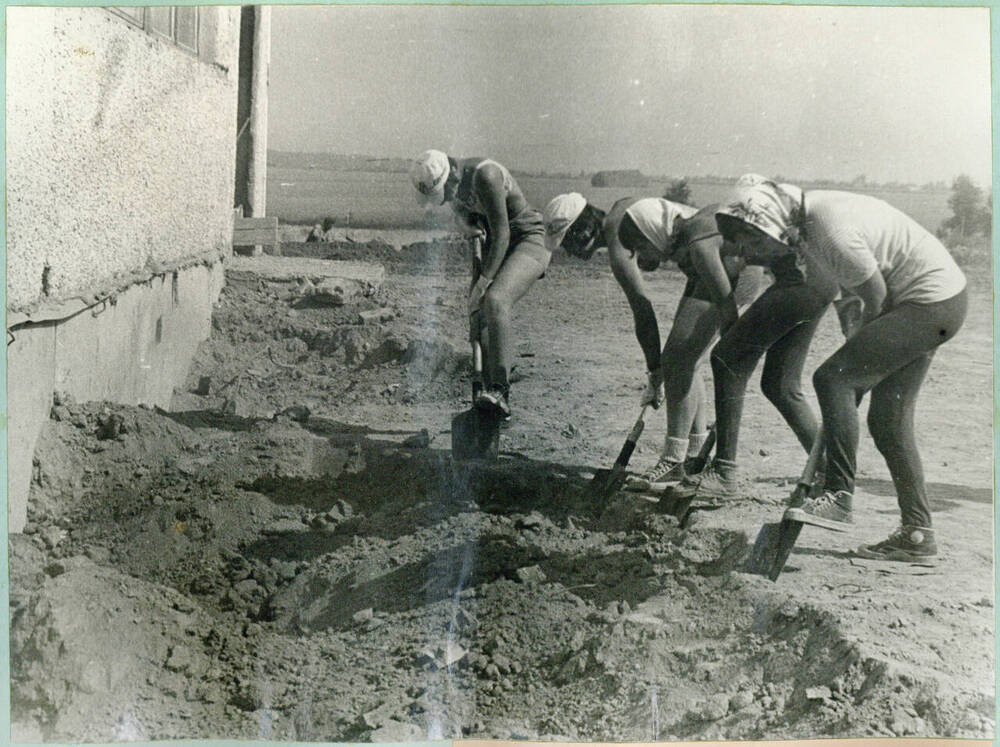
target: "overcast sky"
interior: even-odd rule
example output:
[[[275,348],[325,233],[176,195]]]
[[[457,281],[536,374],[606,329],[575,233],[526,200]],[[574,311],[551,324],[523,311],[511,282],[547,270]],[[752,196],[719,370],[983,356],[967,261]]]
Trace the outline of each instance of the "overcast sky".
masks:
[[[392,6],[293,6],[273,7],[269,145],[274,149],[409,157],[431,146],[459,156],[490,156],[514,168],[559,171],[636,168],[648,173],[677,175],[761,173],[808,178],[851,179],[864,173],[870,181],[947,181],[964,172],[985,186],[990,180],[989,14],[984,8],[890,8],[741,6],[576,6],[514,7]]]

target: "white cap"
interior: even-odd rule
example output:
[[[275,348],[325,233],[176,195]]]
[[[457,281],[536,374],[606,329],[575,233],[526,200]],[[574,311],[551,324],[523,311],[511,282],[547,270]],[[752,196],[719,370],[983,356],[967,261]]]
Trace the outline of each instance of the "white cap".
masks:
[[[546,249],[552,252],[559,248],[563,239],[571,226],[584,210],[587,204],[586,199],[580,194],[576,192],[558,195],[549,202],[543,213],[543,219],[545,230],[545,236],[544,241]]]
[[[409,173],[412,183],[418,192],[417,197],[418,203],[425,205],[442,205],[444,201],[444,194],[445,184],[450,172],[450,165],[447,154],[437,150],[427,150],[412,162]]]

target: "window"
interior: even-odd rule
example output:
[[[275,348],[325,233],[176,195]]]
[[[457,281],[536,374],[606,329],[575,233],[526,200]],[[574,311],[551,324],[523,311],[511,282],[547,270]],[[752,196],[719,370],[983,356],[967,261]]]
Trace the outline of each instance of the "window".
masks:
[[[196,6],[118,6],[106,8],[112,13],[156,36],[165,39],[194,54],[199,54],[199,28],[200,8]]]

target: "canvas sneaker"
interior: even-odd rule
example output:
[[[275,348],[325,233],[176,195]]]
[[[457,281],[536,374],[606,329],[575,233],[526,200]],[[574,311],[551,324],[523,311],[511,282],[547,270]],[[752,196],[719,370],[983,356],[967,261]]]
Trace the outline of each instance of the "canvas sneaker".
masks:
[[[925,561],[937,555],[937,549],[933,529],[911,526],[900,526],[888,538],[878,543],[870,545],[863,545],[856,550],[857,555],[864,558],[908,562],[916,562]]]
[[[507,393],[502,389],[498,387],[493,387],[489,389],[485,389],[478,394],[474,403],[477,409],[492,411],[502,416],[505,420],[510,418],[511,412],[508,402]]]
[[[654,467],[641,475],[629,477],[625,486],[627,490],[638,491],[663,492],[669,487],[678,483],[685,475],[684,463],[665,457],[661,457]]]
[[[715,500],[722,500],[736,498],[739,493],[737,477],[737,465],[732,461],[716,458],[699,474],[686,477],[674,490],[676,496],[701,498]]]
[[[787,509],[784,514],[784,519],[813,525],[836,531],[846,531],[853,523],[851,508],[852,495],[846,491],[830,492],[826,491],[817,497],[813,498],[807,498],[800,507],[792,507]]]

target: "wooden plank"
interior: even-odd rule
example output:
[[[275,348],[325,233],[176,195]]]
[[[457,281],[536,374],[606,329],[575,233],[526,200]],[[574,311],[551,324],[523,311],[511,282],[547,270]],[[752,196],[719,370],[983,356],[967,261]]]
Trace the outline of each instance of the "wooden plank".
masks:
[[[239,229],[234,231],[233,236],[233,245],[238,246],[254,245],[258,244],[263,245],[272,245],[278,243],[278,235],[276,229]]]
[[[277,229],[278,225],[278,219],[275,215],[268,217],[250,217],[252,218],[236,217],[234,220],[234,230],[247,229],[259,229],[272,228]]]

